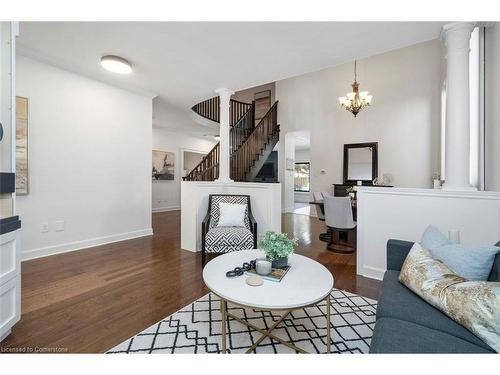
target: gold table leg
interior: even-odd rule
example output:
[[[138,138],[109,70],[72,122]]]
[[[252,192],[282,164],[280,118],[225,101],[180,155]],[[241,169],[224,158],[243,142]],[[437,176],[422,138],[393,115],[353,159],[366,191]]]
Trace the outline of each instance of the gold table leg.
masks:
[[[267,330],[260,328],[249,322],[232,314],[227,311],[227,301],[222,298],[220,299],[221,319],[221,331],[222,353],[227,353],[226,342],[226,325],[229,318],[232,318],[244,325],[257,331],[263,335],[247,350],[247,354],[251,352],[267,337],[268,337],[277,341],[284,345],[301,353],[307,353],[306,351],[270,333],[291,313],[292,309],[287,311]],[[327,346],[327,353],[331,353],[331,318],[330,293],[326,298],[326,312]]]
[[[225,354],[227,350],[226,349],[226,328],[227,310],[226,312],[227,306],[227,302],[223,299],[221,297],[220,301],[221,317],[221,331],[222,349],[222,353]]]
[[[283,314],[267,331],[263,330],[267,333],[263,333],[263,335],[255,342],[253,346],[246,351],[246,353],[251,353],[266,337],[270,337],[274,335],[269,336],[272,330],[273,330],[290,314],[291,310],[290,310]]]
[[[327,307],[326,306],[327,331],[327,353],[330,353],[331,351],[331,322],[330,324],[331,319],[330,310],[331,310],[330,303],[330,293],[327,297],[326,301]]]

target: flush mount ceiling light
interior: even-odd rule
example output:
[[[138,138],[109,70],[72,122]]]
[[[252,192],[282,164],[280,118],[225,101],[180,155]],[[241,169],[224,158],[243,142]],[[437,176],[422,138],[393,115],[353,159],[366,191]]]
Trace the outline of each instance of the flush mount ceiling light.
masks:
[[[357,82],[356,63],[355,59],[354,66],[354,75],[355,80],[352,86],[353,92],[347,94],[347,96],[339,97],[339,101],[342,107],[343,107],[350,112],[356,117],[358,113],[366,107],[370,105],[372,98],[368,91],[359,92],[359,83]]]
[[[121,74],[130,74],[132,71],[132,67],[130,63],[125,59],[118,56],[110,55],[105,56],[101,57],[101,66],[105,69],[114,73]]]
[[[220,140],[220,136],[218,135],[214,135],[214,140],[219,141]]]

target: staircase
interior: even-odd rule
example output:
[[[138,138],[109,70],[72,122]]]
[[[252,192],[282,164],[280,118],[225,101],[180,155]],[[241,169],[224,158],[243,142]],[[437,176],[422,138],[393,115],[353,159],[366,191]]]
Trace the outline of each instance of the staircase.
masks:
[[[245,103],[231,99],[230,104],[230,169],[231,179],[240,182],[251,181],[255,178],[272,151],[279,139],[279,126],[277,122],[277,110],[278,102],[275,102],[262,119],[255,123],[255,103]],[[220,153],[219,142],[214,147],[202,160],[183,180],[188,181],[213,181],[219,177],[219,167]],[[191,109],[200,116],[215,122],[220,122],[220,100],[218,96],[194,105]]]

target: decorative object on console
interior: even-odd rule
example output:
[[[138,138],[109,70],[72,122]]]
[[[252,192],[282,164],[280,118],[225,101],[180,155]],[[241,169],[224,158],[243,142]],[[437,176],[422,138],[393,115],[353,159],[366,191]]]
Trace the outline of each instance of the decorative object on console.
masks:
[[[285,268],[288,264],[288,256],[294,252],[294,248],[298,245],[298,239],[290,239],[286,234],[282,233],[277,233],[268,230],[261,238],[258,245],[260,249],[264,251],[268,259],[272,261],[272,268]]]
[[[478,281],[483,281],[488,279],[491,270],[496,256],[500,252],[500,248],[496,246],[463,246],[449,239],[435,227],[429,226],[424,233],[422,237],[421,243],[423,247],[431,252],[432,256],[442,262],[457,274],[469,280]]]
[[[369,91],[359,92],[359,84],[357,81],[357,63],[355,59],[354,64],[354,82],[352,85],[353,92],[347,94],[347,96],[339,97],[339,101],[342,107],[353,114],[355,118],[358,113],[366,107],[370,105],[373,96],[369,95]]]
[[[433,172],[432,178],[433,188],[436,189],[441,189],[442,183],[441,177],[439,173],[435,172],[434,174]]]
[[[152,150],[152,180],[169,180],[171,181],[175,179],[175,153],[166,151]]]
[[[500,326],[498,322],[498,306],[500,306],[500,287],[499,283],[480,281],[470,281],[453,273],[445,264],[433,258],[430,252],[415,242],[404,262],[398,280],[427,302],[440,310],[452,319],[469,330],[484,341],[496,351],[500,353]]]
[[[28,98],[22,97],[16,97],[16,173],[16,195],[27,195],[29,191],[28,162]]]

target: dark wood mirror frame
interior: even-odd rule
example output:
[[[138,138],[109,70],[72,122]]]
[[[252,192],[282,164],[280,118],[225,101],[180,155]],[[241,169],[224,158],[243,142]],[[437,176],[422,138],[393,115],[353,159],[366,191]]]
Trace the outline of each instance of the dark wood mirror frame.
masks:
[[[378,177],[378,142],[371,142],[369,143],[362,143],[348,144],[344,144],[343,167],[343,180],[345,185],[356,185],[358,181],[362,181],[362,185],[372,185],[374,179]],[[349,149],[358,148],[365,148],[368,147],[372,147],[372,176],[371,180],[349,180],[348,175]]]

